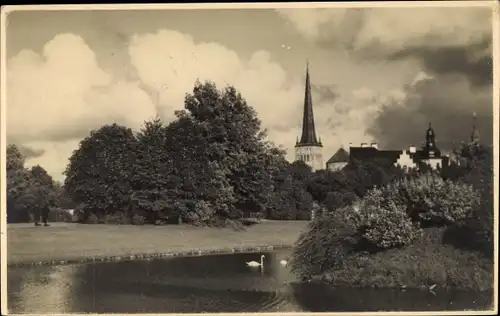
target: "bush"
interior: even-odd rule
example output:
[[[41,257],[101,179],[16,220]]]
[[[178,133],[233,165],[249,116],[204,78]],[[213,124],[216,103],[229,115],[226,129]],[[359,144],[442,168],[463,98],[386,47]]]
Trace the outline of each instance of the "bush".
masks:
[[[476,252],[469,251],[442,244],[443,233],[447,228],[425,228],[422,237],[418,239],[413,244],[403,248],[391,249],[366,256],[363,252],[352,255],[339,266],[324,272],[319,279],[328,280],[336,286],[389,288],[399,287],[405,285],[409,288],[427,287],[436,283],[439,288],[445,288],[466,289],[476,291],[493,290],[493,262]]]
[[[470,185],[445,181],[440,178],[429,178],[425,175],[412,181],[401,181],[379,188],[375,187],[367,191],[364,197],[356,201],[351,205],[318,217],[311,223],[308,231],[302,234],[296,243],[293,253],[291,266],[294,271],[303,277],[311,276],[336,267],[340,267],[349,258],[358,256],[365,252],[377,252],[388,249],[411,245],[422,236],[422,225],[442,226],[448,224],[460,223],[471,216],[478,201],[478,194]]]
[[[412,242],[420,235],[420,231],[418,223],[413,223],[407,213],[406,206],[395,202],[388,193],[387,187],[381,189],[375,188],[367,192],[364,198],[357,203],[352,208],[353,212],[350,216],[353,225],[362,239],[369,245],[382,249],[404,246]]]
[[[196,225],[206,225],[214,216],[216,212],[215,209],[211,203],[203,200],[202,200],[195,203],[193,208],[185,213],[185,217],[184,217],[187,221]]]
[[[350,191],[348,192],[340,192],[337,191],[333,192],[329,192],[323,202],[324,206],[326,207],[329,212],[334,211],[339,208],[343,208],[344,207],[352,204],[357,198],[356,194]]]
[[[424,227],[431,226],[443,226],[457,223],[463,221],[472,215],[472,211],[479,205],[479,196],[477,191],[470,185],[459,182],[454,182],[427,174],[414,179],[398,181],[387,187],[385,195],[394,201],[397,205],[406,206],[408,214],[413,222],[420,222]]]
[[[133,225],[144,225],[146,221],[146,217],[139,215],[135,214],[132,216],[131,223]]]
[[[347,213],[351,212],[351,208],[344,208],[335,212],[316,217],[309,225],[309,230],[301,234],[294,247],[290,260],[290,266],[293,272],[304,278],[308,278],[325,270],[340,264],[356,247],[357,241],[352,225],[348,220]]]
[[[130,221],[124,212],[117,212],[113,214],[107,214],[105,215],[103,220],[104,224],[111,224],[124,225],[129,224]]]

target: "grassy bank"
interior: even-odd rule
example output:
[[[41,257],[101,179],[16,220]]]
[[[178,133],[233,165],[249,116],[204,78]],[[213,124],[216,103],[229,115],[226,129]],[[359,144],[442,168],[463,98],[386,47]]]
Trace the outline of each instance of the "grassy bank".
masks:
[[[443,236],[445,229],[426,229],[422,238],[413,244],[399,249],[391,249],[373,254],[358,254],[347,259],[341,266],[313,277],[315,281],[331,283],[336,286],[392,288],[396,287],[419,288],[428,287],[435,284],[437,289],[466,289],[484,291],[493,289],[493,261],[486,258],[479,253],[456,248],[450,245],[443,244]]]
[[[116,260],[177,255],[199,254],[215,252],[247,251],[264,249],[268,246],[281,247],[291,247],[300,234],[307,226],[308,221],[265,221],[260,224],[247,227],[245,231],[235,231],[229,228],[203,228],[186,225],[158,226],[106,225],[91,225],[67,223],[54,223],[49,227],[35,227],[31,224],[9,224],[7,230],[8,256],[7,260],[9,265],[39,264],[56,264],[72,262],[81,262],[101,260]]]

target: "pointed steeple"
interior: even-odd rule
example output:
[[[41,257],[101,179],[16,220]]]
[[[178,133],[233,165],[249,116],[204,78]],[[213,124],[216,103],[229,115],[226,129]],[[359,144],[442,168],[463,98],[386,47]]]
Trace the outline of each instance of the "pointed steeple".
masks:
[[[473,123],[471,135],[470,139],[471,143],[479,143],[480,139],[479,131],[478,130],[476,126],[476,120],[477,122],[476,113],[475,111],[473,114]]]
[[[304,145],[321,146],[321,142],[318,142],[316,135],[314,119],[311,89],[309,70],[309,64],[307,60],[306,69],[306,80],[305,87],[304,106],[303,115],[302,134],[300,140],[299,145]]]
[[[435,146],[435,136],[434,131],[432,127],[431,122],[429,122],[429,126],[426,133],[426,147],[429,148],[434,148]]]
[[[431,123],[429,121],[429,126],[426,132],[426,137],[424,151],[429,157],[440,157],[440,150],[437,148],[434,130],[432,127]]]

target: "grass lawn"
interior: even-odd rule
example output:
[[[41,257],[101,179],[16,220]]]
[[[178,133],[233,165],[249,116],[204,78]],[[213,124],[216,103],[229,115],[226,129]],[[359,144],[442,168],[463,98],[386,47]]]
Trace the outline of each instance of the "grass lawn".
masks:
[[[36,262],[79,260],[117,256],[144,255],[162,253],[177,253],[196,250],[202,251],[234,248],[239,249],[263,246],[292,246],[301,232],[307,228],[308,221],[267,221],[246,228],[246,231],[235,231],[229,228],[200,228],[187,225],[147,226],[59,223],[51,223],[51,227],[35,227],[31,224],[9,224],[7,228],[8,258],[8,264],[22,264]]]

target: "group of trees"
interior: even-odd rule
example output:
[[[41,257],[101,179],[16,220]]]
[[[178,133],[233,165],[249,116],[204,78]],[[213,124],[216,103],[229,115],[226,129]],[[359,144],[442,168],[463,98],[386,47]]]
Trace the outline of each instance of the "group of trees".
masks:
[[[288,163],[282,150],[265,140],[266,135],[254,110],[232,86],[220,90],[211,82],[196,83],[192,93],[186,95],[184,109],[175,113],[176,119],[166,125],[158,117],[146,121],[139,132],[135,133],[128,127],[115,124],[105,125],[89,134],[72,154],[66,169],[64,185],[55,182],[41,166],[25,169],[23,156],[14,145],[10,145],[7,152],[8,204],[9,221],[27,221],[33,208],[46,204],[63,208],[78,208],[83,222],[155,223],[180,220],[199,225],[223,224],[256,214],[269,219],[284,220],[308,220],[315,204],[321,205],[328,212],[334,212],[365,196],[374,186],[381,187],[409,177],[417,177],[418,173],[409,174],[389,163],[377,160],[351,163],[338,172],[323,170],[314,172],[303,162]],[[459,154],[468,162],[465,167],[454,167],[441,171],[441,176],[457,181],[475,182],[475,186],[486,186],[484,181],[492,171],[492,162],[480,147],[465,146]],[[492,191],[491,185],[480,192]]]
[[[93,217],[102,218],[119,215],[129,222],[140,220],[150,223],[179,218],[186,222],[202,225],[210,225],[239,219],[255,212],[272,219],[308,219],[313,200],[298,179],[294,178],[283,152],[265,140],[265,133],[255,112],[232,86],[219,91],[214,84],[197,82],[192,93],[185,96],[185,110],[175,112],[177,118],[167,125],[158,118],[147,121],[136,135],[130,128],[115,124],[103,126],[82,140],[70,158],[65,174],[64,189],[74,202],[83,206],[84,220]]]
[[[7,204],[7,218],[8,222],[27,222],[33,220],[31,217],[34,213],[35,208],[47,206],[52,207],[63,206],[71,203],[64,196],[61,184],[53,180],[52,178],[43,167],[36,165],[30,168],[25,168],[25,158],[16,145],[8,145],[6,152]]]

